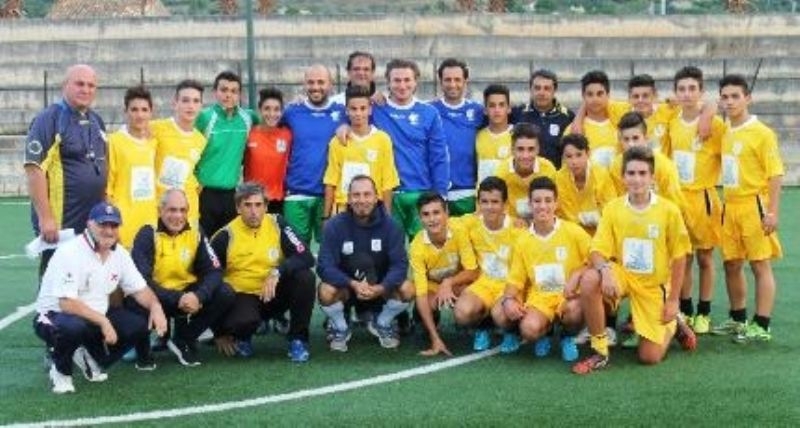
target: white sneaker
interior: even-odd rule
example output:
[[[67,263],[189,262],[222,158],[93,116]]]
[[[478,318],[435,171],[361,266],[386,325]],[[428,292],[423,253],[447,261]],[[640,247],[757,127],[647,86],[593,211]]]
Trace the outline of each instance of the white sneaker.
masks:
[[[588,327],[584,327],[574,338],[574,343],[577,345],[583,345],[589,342],[591,336],[588,330]]]
[[[608,344],[610,346],[616,346],[617,344],[617,333],[615,329],[611,327],[606,327],[605,331],[607,336]]]
[[[205,330],[204,330],[197,339],[198,342],[209,342],[213,340],[214,338],[214,334],[210,328],[209,328]]]
[[[51,391],[57,394],[74,393],[75,391],[71,376],[63,374],[57,370],[56,366],[53,363],[49,371],[49,377],[53,386]]]
[[[85,348],[82,346],[77,348],[73,355],[73,361],[78,367],[88,381],[93,382],[103,382],[107,380],[108,376]]]

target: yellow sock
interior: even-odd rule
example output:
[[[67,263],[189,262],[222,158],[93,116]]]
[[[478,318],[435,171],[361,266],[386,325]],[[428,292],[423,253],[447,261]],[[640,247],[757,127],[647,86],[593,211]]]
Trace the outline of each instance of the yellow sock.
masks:
[[[590,345],[591,343],[591,348],[599,354],[606,357],[609,355],[608,344],[608,338],[605,332],[601,334],[597,335],[592,335]]]

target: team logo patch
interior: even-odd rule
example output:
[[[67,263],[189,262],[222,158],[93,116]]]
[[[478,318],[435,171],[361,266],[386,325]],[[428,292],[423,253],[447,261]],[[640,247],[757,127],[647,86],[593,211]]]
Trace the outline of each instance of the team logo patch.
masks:
[[[371,248],[373,252],[380,252],[382,249],[382,241],[379,239],[375,239],[371,240]]]
[[[279,257],[279,252],[277,248],[270,248],[268,251],[268,257],[270,261],[276,261]]]
[[[366,153],[367,159],[369,162],[373,162],[377,161],[378,151],[377,153],[377,150],[368,149]]]
[[[419,124],[419,115],[416,113],[412,113],[408,115],[408,120],[411,125],[415,126]]]
[[[342,253],[346,255],[350,255],[354,253],[353,242],[351,241],[344,241],[342,247]]]
[[[278,139],[276,142],[276,151],[279,153],[285,153],[287,149],[287,144],[286,140],[282,139]]]
[[[739,156],[741,153],[743,147],[743,143],[739,141],[735,141],[737,142],[734,142],[732,148],[732,152],[735,154],[733,155]]]
[[[499,147],[498,148],[498,157],[502,158],[503,159],[508,157],[510,153],[510,149],[508,146],[504,145]]]
[[[201,153],[201,151],[197,149],[190,149],[189,154],[190,158],[195,161],[199,160]]]
[[[560,126],[557,124],[550,124],[549,128],[549,132],[551,136],[558,136],[560,132]]]
[[[567,248],[564,246],[559,246],[555,248],[555,253],[556,259],[557,261],[562,262],[566,260],[567,256]]]
[[[466,110],[465,114],[468,121],[474,121],[475,115],[475,113],[473,109],[470,109]]]
[[[27,149],[28,153],[34,155],[40,155],[43,149],[42,144],[37,140],[32,140],[27,143]]]
[[[658,225],[653,224],[649,224],[651,225],[648,225],[648,238],[653,239],[657,239],[659,235],[659,229]]]
[[[338,111],[332,111],[330,114],[332,121],[337,122],[340,120],[340,112]]]

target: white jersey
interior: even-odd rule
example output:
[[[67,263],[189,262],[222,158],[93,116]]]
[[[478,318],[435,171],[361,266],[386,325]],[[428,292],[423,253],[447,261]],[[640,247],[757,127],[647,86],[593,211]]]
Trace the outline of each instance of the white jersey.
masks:
[[[93,244],[87,235],[88,231],[57,248],[42,279],[42,283],[36,303],[36,311],[43,314],[51,311],[61,312],[59,299],[64,298],[78,299],[95,311],[105,315],[109,304],[109,295],[119,286],[126,296],[137,292],[147,287],[147,283],[136,268],[130,255],[121,245],[117,245],[110,253],[105,262],[101,261],[99,256],[94,250]]]

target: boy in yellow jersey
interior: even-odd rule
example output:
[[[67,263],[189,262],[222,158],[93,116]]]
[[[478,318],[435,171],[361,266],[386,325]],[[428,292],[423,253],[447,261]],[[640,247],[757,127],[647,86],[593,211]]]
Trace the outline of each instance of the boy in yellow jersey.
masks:
[[[651,192],[655,162],[652,150],[647,147],[632,147],[625,152],[623,162],[627,194],[610,202],[604,209],[603,217],[592,242],[590,253],[590,268],[585,270],[580,281],[580,296],[583,313],[591,335],[592,355],[574,365],[573,373],[584,374],[606,367],[609,361],[608,338],[604,329],[605,311],[615,308],[623,297],[629,297],[635,330],[642,337],[638,346],[638,359],[644,364],[657,364],[664,358],[671,339],[676,331],[676,321],[686,255],[691,249],[688,234],[677,205]]]
[[[175,355],[183,366],[196,366],[200,364],[196,347],[198,337],[208,328],[215,325],[234,303],[234,294],[230,287],[223,282],[219,261],[203,233],[196,228],[189,227],[187,221],[188,202],[183,191],[179,189],[168,189],[159,202],[159,216],[157,225],[145,225],[137,232],[131,255],[135,265],[157,297],[166,315],[173,319],[174,325],[171,339],[165,345]],[[155,362],[148,362],[149,350],[137,347],[137,369],[155,368]]]
[[[741,342],[772,340],[769,325],[774,302],[776,286],[770,259],[781,257],[782,251],[776,230],[778,225],[780,194],[784,170],[775,133],[750,113],[748,107],[752,97],[747,82],[742,75],[728,75],[720,81],[720,98],[729,121],[727,130],[722,141],[722,180],[725,205],[723,211],[722,248],[728,295],[730,303],[730,319],[715,328],[714,333],[735,333],[734,340]],[[755,314],[751,322],[746,322],[746,283],[743,271],[745,259],[749,262],[755,278],[756,296]]]
[[[511,135],[511,141],[512,157],[499,165],[494,175],[503,180],[507,187],[508,197],[506,201],[506,212],[513,217],[527,221],[531,216],[527,195],[529,184],[535,177],[542,176],[554,177],[556,172],[554,165],[548,160],[539,156],[539,146],[540,130],[534,125],[527,123],[519,123],[512,128]]]
[[[654,151],[655,167],[653,189],[656,193],[668,199],[677,205],[683,211],[686,204],[680,189],[680,185],[677,168],[670,159],[658,151]],[[637,112],[629,112],[622,116],[618,125],[620,142],[624,150],[634,147],[648,147],[646,124],[642,115]],[[623,195],[627,189],[624,182],[623,155],[619,154],[613,159],[609,172],[617,190],[618,195]]]
[[[680,107],[679,115],[670,121],[668,131],[672,157],[678,171],[682,193],[686,201],[684,215],[699,269],[699,300],[695,317],[692,301],[692,273],[693,255],[688,256],[679,309],[689,321],[696,334],[704,334],[710,332],[710,311],[715,278],[713,255],[714,249],[720,245],[722,206],[716,188],[721,168],[721,139],[724,132],[724,124],[718,116],[713,118],[711,137],[702,141],[698,129],[701,113],[700,101],[703,95],[703,73],[698,67],[688,66],[677,71],[674,80],[675,97]]]
[[[142,86],[127,89],[124,98],[126,124],[118,131],[108,136],[108,172],[106,194],[108,200],[119,208],[125,221],[119,228],[120,243],[128,250],[132,247],[134,236],[143,225],[156,225],[158,215],[156,206],[155,173],[154,164],[155,160],[156,142],[150,134],[149,125],[152,115],[152,98],[150,92]]]
[[[490,333],[492,322],[490,311],[502,296],[512,259],[513,245],[520,230],[514,226],[512,217],[506,213],[505,208],[508,196],[508,191],[505,181],[492,176],[483,180],[478,186],[478,198],[479,212],[474,215],[463,217],[463,225],[468,232],[471,245],[480,267],[480,276],[457,298],[454,309],[455,322],[460,326],[476,327],[473,347],[474,351],[484,351],[491,346]],[[504,335],[502,349],[507,352],[512,352],[519,348],[519,339],[517,335],[509,332]]]
[[[325,193],[323,219],[328,219],[331,215],[344,210],[347,202],[347,191],[351,178],[357,175],[367,175],[373,178],[379,191],[379,197],[389,213],[392,202],[393,189],[399,185],[398,173],[395,167],[391,138],[387,134],[369,123],[371,112],[370,90],[366,87],[350,86],[345,90],[347,115],[349,119],[351,132],[348,144],[343,146],[334,135],[329,145],[327,168],[324,175]]]
[[[183,190],[186,194],[189,204],[188,220],[191,227],[199,227],[199,199],[200,187],[194,172],[197,163],[206,145],[206,137],[194,127],[194,123],[202,107],[203,86],[195,80],[184,80],[177,85],[173,103],[174,117],[152,121],[150,125],[151,133],[157,142],[155,163],[157,196],[159,199],[167,189],[175,187]]]
[[[266,214],[267,200],[262,185],[252,182],[245,182],[236,187],[234,198],[239,215],[213,235],[211,245],[218,256],[224,273],[224,279],[236,293],[235,301],[215,331],[218,350],[229,356],[236,355],[247,358],[253,355],[251,338],[263,321],[275,316],[281,316],[288,310],[290,314],[288,341],[288,355],[292,362],[307,362],[310,356],[308,349],[309,325],[314,303],[315,277],[311,269],[314,264],[314,258],[310,250],[293,229],[278,214]]]
[[[592,164],[589,159],[590,155],[588,140],[582,135],[578,134],[571,134],[562,138],[563,155],[561,169],[555,174],[555,181],[559,195],[556,211],[557,217],[579,224],[589,233],[593,235],[599,222],[603,207],[611,200],[617,197],[616,191],[608,171],[604,167]]]
[[[547,335],[557,319],[561,327],[561,351],[563,360],[569,362],[578,359],[578,352],[573,336],[584,323],[577,291],[578,282],[586,266],[591,238],[581,227],[574,223],[558,219],[555,214],[558,196],[556,185],[549,177],[538,177],[530,183],[530,201],[533,218],[531,227],[517,239],[514,245],[514,254],[503,299],[492,308],[492,316],[496,324],[506,330],[517,324],[522,337],[525,341],[534,342],[534,354],[540,358],[549,354],[551,343]],[[523,294],[525,299],[518,299]]]
[[[416,297],[416,310],[428,334],[431,344],[430,348],[420,353],[425,356],[433,356],[442,353],[449,356],[451,353],[437,331],[439,309],[452,307],[465,288],[477,279],[479,274],[476,259],[469,240],[469,235],[458,218],[449,219],[446,200],[436,192],[424,192],[417,202],[419,215],[423,228],[412,241],[409,250],[409,255]]]
[[[494,174],[499,165],[511,158],[511,133],[512,127],[509,123],[509,115],[511,111],[509,90],[505,85],[493,84],[486,87],[483,93],[485,112],[488,118],[488,126],[480,130],[476,137],[476,149],[478,165],[478,184],[487,177]]]
[[[609,78],[604,71],[594,70],[585,74],[581,79],[581,89],[583,105],[575,120],[576,124],[567,130],[567,134],[576,133],[583,133],[589,141],[593,163],[608,168],[612,160],[619,150],[619,144],[617,136],[616,122],[610,120],[612,116],[609,112],[609,93],[610,89]]]

